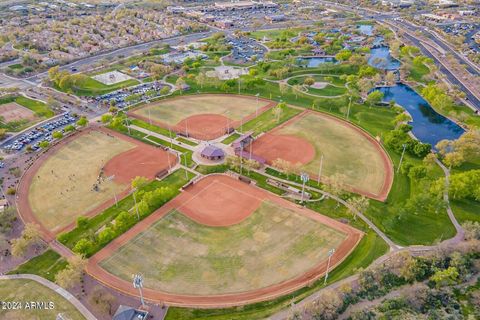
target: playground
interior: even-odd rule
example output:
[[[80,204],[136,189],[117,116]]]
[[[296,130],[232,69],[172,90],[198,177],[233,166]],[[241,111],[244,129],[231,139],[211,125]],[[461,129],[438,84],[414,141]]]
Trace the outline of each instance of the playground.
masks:
[[[178,196],[111,243],[90,259],[87,270],[95,278],[119,290],[133,294],[130,282],[132,273],[139,272],[144,275],[146,287],[144,291],[145,297],[150,300],[167,302],[174,305],[225,306],[264,300],[290,292],[320,277],[325,273],[329,249],[336,248],[335,253],[332,257],[331,267],[337,266],[354,248],[362,237],[361,231],[309,210],[227,175],[210,175],[189,186]]]
[[[128,114],[134,117],[153,123],[164,128],[170,129],[178,133],[201,140],[211,140],[223,136],[230,130],[238,127],[276,105],[276,103],[271,101],[249,96],[214,94],[203,94],[175,98],[156,102],[136,109]]]

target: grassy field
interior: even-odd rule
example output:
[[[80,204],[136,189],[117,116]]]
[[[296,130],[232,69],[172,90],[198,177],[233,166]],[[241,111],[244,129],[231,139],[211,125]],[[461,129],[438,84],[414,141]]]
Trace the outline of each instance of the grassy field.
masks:
[[[222,309],[194,309],[170,307],[167,314],[166,320],[254,320],[265,319],[272,314],[290,306],[292,302],[296,303],[324,286],[322,278],[309,287],[305,287],[291,294],[269,301],[248,305],[243,307]],[[329,274],[327,285],[351,275],[355,272],[370,265],[374,260],[388,251],[388,246],[374,232],[369,231],[362,239],[351,255]]]
[[[152,120],[162,122],[173,126],[182,120],[191,116],[203,114],[216,114],[223,115],[235,121],[240,120],[256,111],[256,100],[252,98],[232,95],[228,96],[218,95],[198,95],[193,96],[187,96],[180,98],[159,101],[133,111],[133,113],[147,118],[150,116]],[[266,105],[266,102],[259,100],[258,107],[260,108]]]
[[[293,85],[299,84],[303,84],[305,78],[310,77],[314,78],[316,82],[323,82],[328,84],[323,88],[315,88],[308,86],[306,86],[308,93],[317,95],[322,96],[339,96],[345,94],[347,90],[345,86],[345,82],[338,77],[330,77],[319,75],[315,75],[313,76],[301,76],[292,78],[288,80],[288,84]]]
[[[45,161],[35,175],[30,186],[28,198],[33,212],[46,228],[54,230],[67,225],[80,216],[93,209],[102,203],[113,197],[113,192],[119,193],[127,187],[113,182],[105,182],[100,184],[99,191],[93,191],[93,186],[96,182],[102,167],[112,158],[116,155],[134,147],[136,145],[121,139],[112,137],[97,131],[93,131],[80,136],[63,147]]]
[[[38,275],[51,281],[55,281],[55,275],[60,271],[64,269],[69,263],[57,253],[50,249],[38,256],[33,258],[26,262],[20,265],[15,269],[8,273],[11,274],[33,274]]]
[[[292,135],[309,141],[315,147],[315,158],[307,164],[302,166],[302,169],[313,175],[317,175],[320,166],[321,156],[324,155],[322,173],[322,177],[330,177],[337,173],[343,176],[342,182],[357,189],[376,194],[381,190],[384,184],[386,175],[381,155],[374,145],[365,137],[350,127],[317,113],[311,113],[304,116],[282,128],[274,131],[274,135]]]
[[[24,304],[22,310],[8,310],[0,309],[0,319],[25,319],[34,320],[55,319],[58,314],[62,314],[65,319],[76,320],[85,319],[72,304],[55,292],[44,286],[32,280],[17,279],[13,280],[0,280],[0,301],[20,301]],[[25,303],[30,301],[47,302],[54,302],[54,308],[49,310],[43,309],[26,309]]]
[[[136,85],[140,83],[138,80],[132,79],[120,82],[115,84],[109,85],[104,84],[92,78],[88,77],[81,87],[75,87],[73,90],[76,95],[81,96],[96,96],[108,93],[119,89]]]
[[[290,279],[305,272],[320,262],[326,259],[329,248],[335,248],[345,239],[346,235],[287,209],[266,201],[250,216],[245,220],[230,227],[208,227],[197,223],[177,211],[173,211],[145,231],[138,235],[109,258],[101,262],[101,266],[111,273],[129,281],[133,272],[142,272],[145,276],[147,286],[153,289],[182,294],[218,294],[239,292],[261,288]],[[134,257],[143,257],[141,267]]]
[[[26,108],[33,112],[35,119],[29,119],[14,121],[7,123],[2,123],[0,120],[0,128],[4,128],[10,131],[18,131],[22,130],[38,120],[46,119],[54,116],[54,112],[49,108],[49,106],[42,102],[24,97],[25,96],[9,96],[0,98],[0,110],[2,107],[2,105],[10,103],[16,103],[21,106]]]

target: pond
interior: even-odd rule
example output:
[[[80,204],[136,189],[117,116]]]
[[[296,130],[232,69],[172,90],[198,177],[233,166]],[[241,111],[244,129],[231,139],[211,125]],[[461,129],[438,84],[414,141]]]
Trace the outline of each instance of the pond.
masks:
[[[307,57],[303,58],[299,58],[298,61],[300,65],[310,68],[314,68],[319,66],[319,65],[327,63],[337,63],[336,59],[332,57]]]
[[[389,47],[385,46],[380,46],[371,49],[370,56],[368,62],[368,64],[374,67],[379,69],[392,71],[400,68],[401,63],[390,55]]]
[[[384,101],[388,102],[393,100],[399,105],[403,107],[412,116],[412,132],[416,138],[425,143],[430,143],[433,147],[440,141],[444,139],[453,140],[458,138],[464,133],[463,129],[451,120],[436,112],[429,104],[429,103],[411,88],[404,84],[400,83],[391,87],[381,87],[376,89],[384,93]]]
[[[357,27],[362,34],[367,36],[371,36],[373,35],[373,31],[374,27],[373,25],[361,24],[362,25],[357,25]]]

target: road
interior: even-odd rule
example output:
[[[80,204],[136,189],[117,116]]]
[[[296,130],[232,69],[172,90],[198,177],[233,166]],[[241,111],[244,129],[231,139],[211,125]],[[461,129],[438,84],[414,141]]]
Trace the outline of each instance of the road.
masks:
[[[117,58],[119,56],[125,56],[125,57],[140,53],[143,51],[148,50],[158,45],[165,44],[173,46],[177,45],[183,42],[187,43],[196,41],[209,36],[214,32],[210,31],[197,33],[156,40],[151,42],[139,44],[114,50],[109,52],[83,58],[68,64],[60,67],[60,70],[70,70],[73,68],[80,68],[86,66],[91,66],[96,63],[101,59]],[[38,84],[45,78],[48,76],[48,72],[43,72],[25,79],[26,80]]]
[[[433,48],[417,38],[417,37],[410,33],[405,32],[403,35],[406,39],[413,43],[415,46],[419,47],[423,54],[433,60],[439,68],[439,69],[447,78],[450,83],[459,87],[465,93],[468,100],[477,110],[480,110],[480,99],[479,88],[471,87],[471,84],[464,82],[459,75],[454,73],[450,67],[446,65],[446,64],[442,59],[438,57],[438,54],[433,54]],[[398,31],[399,29],[396,25],[385,21],[388,24],[395,30]]]

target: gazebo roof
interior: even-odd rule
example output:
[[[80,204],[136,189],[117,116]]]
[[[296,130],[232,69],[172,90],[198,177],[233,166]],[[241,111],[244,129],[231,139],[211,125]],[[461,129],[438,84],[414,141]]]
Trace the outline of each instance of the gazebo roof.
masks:
[[[224,155],[224,151],[221,149],[212,145],[208,145],[202,150],[201,155],[207,157],[223,157]]]

